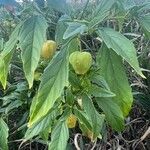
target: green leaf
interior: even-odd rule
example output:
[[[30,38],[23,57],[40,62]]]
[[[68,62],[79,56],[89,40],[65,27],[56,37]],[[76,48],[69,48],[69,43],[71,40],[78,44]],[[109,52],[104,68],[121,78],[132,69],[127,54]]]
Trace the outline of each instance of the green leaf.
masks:
[[[57,124],[52,132],[51,137],[51,142],[49,144],[48,150],[66,150],[67,142],[69,138],[69,133],[68,128],[66,124],[66,121],[64,120],[60,120]]]
[[[144,32],[148,32],[144,34],[149,35],[149,39],[150,37],[150,13],[148,14],[147,14],[138,18],[141,25],[144,30]]]
[[[137,9],[139,10],[137,10],[139,15],[142,14],[144,13],[142,12],[149,13],[150,7],[150,1],[149,0],[145,0],[144,4],[141,0],[142,4],[139,5],[142,6]]]
[[[8,104],[5,110],[5,114],[7,114],[12,110],[19,107],[20,106],[22,106],[23,102],[19,100],[14,100],[16,101],[12,101],[9,105]]]
[[[100,62],[100,68],[101,68],[100,72],[101,76],[103,76],[108,84],[112,92],[116,94],[116,96],[111,99],[115,100],[113,101],[119,105],[124,115],[124,116],[128,115],[129,111],[130,111],[133,100],[133,98],[130,85],[129,85],[128,81],[123,64],[123,62],[120,56],[119,56],[113,51],[109,49],[103,44],[103,45],[100,51],[101,55],[101,57],[98,61]]]
[[[31,125],[36,122],[42,117],[46,115],[48,112],[53,106],[56,100],[60,97],[64,87],[68,85],[68,70],[69,72],[68,66],[69,62],[68,61],[68,53],[67,46],[64,46],[60,51],[52,60],[45,70],[42,76],[40,85],[38,91],[37,95],[35,96],[31,106],[30,115],[30,119],[29,124]]]
[[[122,131],[124,128],[124,119],[123,114],[119,106],[110,98],[96,98],[97,103],[99,106],[103,111],[106,117],[106,121],[111,125],[111,127],[117,131]]]
[[[109,16],[110,12],[111,9],[115,1],[113,0],[100,0],[99,4],[95,10],[92,15],[91,22],[90,20],[89,27],[91,28],[101,22],[108,16]]]
[[[130,13],[135,13],[137,16],[138,13],[142,13],[147,10],[149,10],[150,6],[149,8],[150,4],[149,0],[140,0],[142,1],[138,0],[140,1],[130,0],[123,0],[122,3],[124,7],[125,10],[126,8],[126,11],[130,11]]]
[[[37,68],[39,60],[40,60],[40,56],[42,47],[43,44],[46,39],[46,33],[47,25],[46,21],[43,17],[39,16],[33,16],[29,18],[24,22],[24,23],[21,29],[19,37],[20,39],[19,45],[22,51],[22,55],[23,67],[25,74],[26,77],[29,84],[29,88],[31,88],[33,84],[34,76],[35,69]]]
[[[109,90],[106,89],[98,86],[96,85],[91,85],[88,90],[88,94],[93,95],[95,97],[113,97],[116,95],[114,93]]]
[[[82,97],[83,103],[83,107],[87,115],[87,116],[89,119],[92,125],[93,137],[93,139],[97,138],[99,135],[103,125],[104,121],[104,116],[99,114],[98,113],[96,110],[92,101],[85,93]]]
[[[7,142],[8,144],[8,138],[7,140],[8,136],[8,130],[9,130],[7,125],[1,117],[0,119],[0,149],[3,150],[8,150],[8,146]]]
[[[123,4],[125,9],[128,10],[129,10],[136,6],[136,4],[134,0],[126,0],[122,1]]]
[[[68,22],[67,25],[68,23],[68,27],[65,32],[63,36],[63,39],[67,39],[73,36],[75,36],[79,34],[83,34],[86,30],[87,32],[87,27],[84,23],[76,22]]]
[[[30,139],[46,130],[49,134],[49,131],[53,122],[57,115],[58,109],[57,107],[53,107],[53,108],[47,115],[43,117],[29,128],[27,130],[25,134],[25,139],[29,140]]]
[[[75,37],[76,38],[71,39],[71,41],[70,41],[68,46],[69,54],[70,54],[76,51],[79,51],[79,47],[80,43],[79,39]]]
[[[93,137],[92,127],[92,123],[90,119],[89,120],[87,113],[86,115],[85,111],[81,111],[76,108],[74,108],[74,112],[79,121],[78,121],[80,129],[81,129],[83,134],[87,136],[90,134],[88,133],[91,133],[91,137],[88,137],[92,139],[90,140],[95,140],[95,137]],[[97,117],[97,126],[100,125],[100,131],[99,129],[97,134],[98,139],[100,135],[101,136],[100,132],[102,127],[102,125],[104,121],[104,115],[99,115],[101,114],[96,113]]]
[[[12,33],[9,39],[4,46],[4,50],[0,53],[0,71],[1,69],[0,74],[0,82],[2,83],[4,90],[6,87],[7,81],[7,77],[9,69],[9,65],[14,51],[15,49],[15,47],[18,41],[18,37],[22,23],[20,23],[15,29]]]
[[[56,31],[55,38],[56,42],[58,45],[63,43],[64,41],[63,36],[67,28],[67,24],[66,23],[67,21],[71,21],[71,18],[69,16],[65,15],[63,15],[63,17],[62,15],[58,21],[57,25],[56,26]]]
[[[56,1],[52,0],[47,0],[48,6],[51,8],[60,12],[67,13],[69,12],[69,8],[67,3],[66,0],[54,0]]]
[[[98,32],[98,34],[103,40],[107,46],[109,48],[113,49],[116,53],[122,57],[134,68],[137,73],[143,77],[145,76],[143,75],[139,66],[138,59],[137,61],[136,51],[133,43],[128,39],[124,36],[118,32],[110,28],[101,28]]]
[[[71,107],[74,103],[75,99],[74,100],[74,95],[72,93],[71,89],[67,88],[65,91],[66,100],[66,104],[70,105]]]
[[[4,46],[4,39],[2,37],[0,40],[0,52],[3,50]]]
[[[80,123],[85,125],[89,130],[93,130],[92,129],[91,123],[87,116],[87,114],[83,111],[81,111],[76,108],[75,107],[74,112]]]
[[[69,74],[69,81],[71,84],[72,86],[73,84],[73,87],[79,90],[80,90],[81,86],[81,83],[79,79],[78,78],[77,74],[74,73],[70,71]]]
[[[105,89],[110,91],[110,88],[107,82],[106,82],[106,80],[104,79],[104,77],[101,76],[99,73],[99,72],[96,72],[96,73],[95,72],[92,72],[89,77],[90,77],[90,79],[92,81],[93,84],[100,86],[100,87],[105,88]],[[97,60],[100,59],[100,56],[97,55],[98,57],[96,58]],[[99,62],[97,61],[97,62]],[[98,57],[99,57],[99,58]],[[100,64],[99,65],[100,65]]]

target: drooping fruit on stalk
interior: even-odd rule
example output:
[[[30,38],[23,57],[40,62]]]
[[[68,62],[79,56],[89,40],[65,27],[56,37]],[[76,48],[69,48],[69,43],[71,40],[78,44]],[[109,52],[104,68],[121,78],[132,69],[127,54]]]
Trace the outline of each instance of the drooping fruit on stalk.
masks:
[[[44,42],[41,53],[41,55],[44,59],[48,59],[52,58],[56,50],[57,46],[56,42],[52,40],[46,40],[48,41]]]
[[[39,81],[41,77],[42,73],[41,72],[37,72],[37,70],[34,74],[34,79],[35,81]]]
[[[81,52],[78,51],[74,52],[70,55],[69,60],[70,63],[75,71],[76,74],[82,74],[82,75],[86,73],[90,68],[92,64],[92,57],[90,53],[88,52]]]
[[[76,126],[77,118],[75,115],[71,114],[67,119],[67,124],[68,128],[74,128]]]

